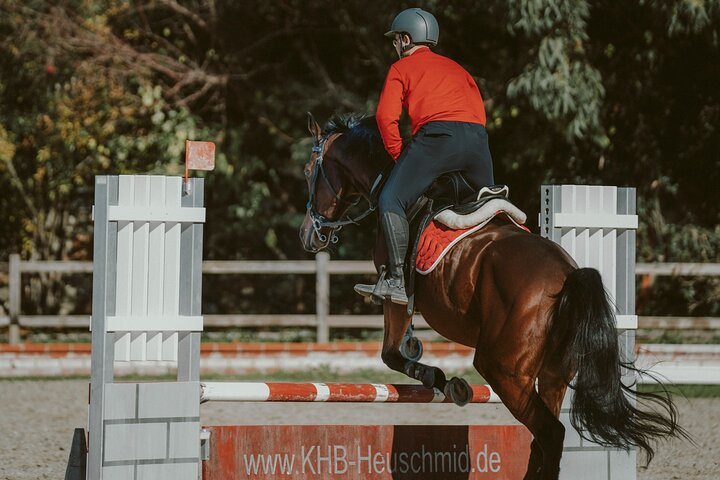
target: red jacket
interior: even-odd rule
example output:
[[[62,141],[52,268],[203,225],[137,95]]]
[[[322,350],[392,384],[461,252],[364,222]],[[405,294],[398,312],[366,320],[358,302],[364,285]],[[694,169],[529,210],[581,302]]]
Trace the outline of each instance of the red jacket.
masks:
[[[395,161],[402,151],[402,141],[399,131],[398,124],[402,109],[405,108],[411,120],[413,136],[425,124],[432,121],[458,121],[485,125],[486,119],[483,101],[476,83],[466,70],[450,59],[434,53],[428,48],[421,48],[412,54],[397,61],[391,66],[384,85],[377,108],[376,120],[386,149]]]

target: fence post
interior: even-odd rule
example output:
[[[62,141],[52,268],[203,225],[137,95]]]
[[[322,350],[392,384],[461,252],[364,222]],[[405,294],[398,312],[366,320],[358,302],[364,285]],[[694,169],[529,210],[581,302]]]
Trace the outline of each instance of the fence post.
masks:
[[[19,317],[21,309],[21,288],[22,290],[20,263],[20,254],[11,254],[9,258],[9,313],[10,319],[8,336],[8,340],[10,344],[16,345],[20,343],[20,334]]]
[[[319,252],[316,256],[316,306],[317,328],[317,341],[322,343],[329,342],[329,328],[328,323],[329,307],[330,285],[329,263],[330,255],[326,252]]]

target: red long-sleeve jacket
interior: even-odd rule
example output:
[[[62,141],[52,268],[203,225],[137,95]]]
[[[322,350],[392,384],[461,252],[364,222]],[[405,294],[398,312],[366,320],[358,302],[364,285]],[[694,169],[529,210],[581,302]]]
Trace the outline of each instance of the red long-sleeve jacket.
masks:
[[[421,48],[412,54],[397,61],[391,66],[384,85],[377,108],[376,120],[386,149],[395,161],[402,151],[402,141],[398,126],[400,115],[404,107],[411,119],[413,136],[425,124],[432,121],[458,121],[485,125],[486,119],[483,101],[476,83],[466,70],[450,59],[434,53],[428,48]]]

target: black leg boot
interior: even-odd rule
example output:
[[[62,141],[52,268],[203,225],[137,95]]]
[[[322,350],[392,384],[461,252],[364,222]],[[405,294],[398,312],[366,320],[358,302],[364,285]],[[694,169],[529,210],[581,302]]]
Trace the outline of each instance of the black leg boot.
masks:
[[[409,228],[405,218],[395,213],[389,212],[382,215],[381,224],[386,242],[388,253],[388,265],[387,272],[381,276],[376,285],[355,285],[355,291],[364,296],[371,295],[376,303],[382,303],[385,299],[389,299],[394,303],[405,305],[409,302],[405,291],[404,270],[404,264],[408,246]]]

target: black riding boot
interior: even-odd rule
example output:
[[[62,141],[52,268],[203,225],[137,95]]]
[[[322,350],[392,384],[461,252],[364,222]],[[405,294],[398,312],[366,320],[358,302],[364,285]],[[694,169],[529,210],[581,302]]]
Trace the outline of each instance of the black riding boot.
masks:
[[[409,302],[405,291],[404,270],[404,264],[408,246],[409,228],[407,220],[403,217],[393,212],[388,212],[381,215],[381,226],[385,238],[388,254],[387,272],[382,273],[376,285],[359,284],[355,286],[355,291],[364,296],[372,295],[374,301],[381,304],[385,299],[389,299],[394,303],[405,305]]]

